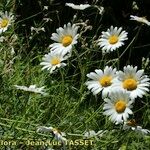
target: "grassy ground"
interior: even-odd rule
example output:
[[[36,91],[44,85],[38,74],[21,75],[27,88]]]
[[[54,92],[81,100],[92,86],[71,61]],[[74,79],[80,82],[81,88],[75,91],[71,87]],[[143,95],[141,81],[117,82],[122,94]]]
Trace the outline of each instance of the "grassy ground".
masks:
[[[97,132],[100,130],[107,130],[102,137],[92,138],[93,142],[91,146],[90,144],[84,145],[75,145],[75,143],[67,145],[64,149],[73,150],[149,150],[150,144],[150,136],[139,134],[131,130],[123,130],[121,126],[113,124],[108,118],[103,115],[103,107],[104,103],[101,94],[94,96],[88,90],[85,84],[87,80],[86,74],[98,68],[102,69],[107,65],[111,65],[119,69],[123,67],[119,64],[122,64],[121,59],[127,64],[130,64],[130,59],[127,61],[123,59],[125,51],[132,51],[133,49],[135,37],[138,37],[138,29],[136,33],[126,45],[117,52],[103,56],[99,48],[95,43],[95,39],[100,35],[98,33],[102,31],[101,28],[95,31],[87,30],[78,40],[78,44],[73,49],[73,54],[67,61],[67,66],[50,75],[46,70],[42,71],[40,65],[39,65],[44,54],[49,52],[46,43],[43,44],[37,41],[45,37],[46,33],[43,32],[30,34],[19,33],[13,28],[19,28],[17,22],[15,22],[15,26],[5,33],[4,34],[6,41],[0,43],[0,83],[1,81],[0,93],[0,149],[29,150],[36,149],[42,150],[50,148],[50,147],[57,150],[63,149],[63,145],[57,146],[52,145],[48,146],[39,145],[35,143],[29,144],[27,142],[36,141],[38,140],[43,141],[52,140],[53,138],[51,134],[37,133],[36,131],[38,126],[50,126],[55,127],[67,134],[66,138],[70,140],[83,139],[83,135],[86,131],[93,130]],[[139,124],[144,128],[150,129],[150,95],[148,94],[141,99],[138,99],[134,107],[135,119],[137,119]],[[44,96],[43,95],[15,89],[14,85],[23,85],[27,86],[35,84],[39,87],[45,86],[46,92],[49,94]],[[146,62],[143,62],[142,68],[145,69],[145,73],[149,75],[150,74],[150,70],[149,66],[146,66]],[[81,27],[80,32],[84,31],[85,27]],[[15,34],[17,35],[17,39],[13,39]],[[74,22],[78,23],[79,19]],[[51,33],[47,36],[51,37]],[[39,23],[39,26],[44,25]],[[95,38],[93,38],[94,34],[95,33]]]

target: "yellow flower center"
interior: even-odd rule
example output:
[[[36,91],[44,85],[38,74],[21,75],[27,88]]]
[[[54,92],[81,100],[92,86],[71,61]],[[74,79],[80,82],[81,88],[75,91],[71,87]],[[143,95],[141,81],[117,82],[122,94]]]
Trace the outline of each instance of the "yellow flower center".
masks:
[[[54,57],[51,61],[50,63],[53,65],[61,64],[60,63],[60,59],[56,57]]]
[[[115,108],[118,113],[121,113],[125,111],[126,107],[126,102],[122,100],[120,100],[115,103]]]
[[[116,44],[118,41],[118,37],[119,36],[113,35],[108,38],[110,39],[108,39],[110,44]]]
[[[0,22],[0,26],[1,28],[5,28],[8,24],[9,20],[6,18],[4,19]]]
[[[112,83],[111,84],[112,78],[111,76],[102,76],[104,77],[100,78],[99,83],[103,86],[101,87],[106,87],[111,85]]]
[[[72,42],[73,40],[72,36],[68,35],[64,36],[62,39],[62,43],[64,47],[65,47],[69,46]]]
[[[135,90],[137,87],[137,81],[134,79],[129,78],[129,79],[124,80],[123,84],[123,88],[126,89],[130,91]]]

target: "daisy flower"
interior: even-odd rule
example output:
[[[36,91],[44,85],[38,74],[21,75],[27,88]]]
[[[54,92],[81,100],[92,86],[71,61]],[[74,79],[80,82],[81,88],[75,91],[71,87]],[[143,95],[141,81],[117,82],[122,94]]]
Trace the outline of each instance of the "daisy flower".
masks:
[[[147,92],[150,90],[148,88],[150,84],[150,79],[145,75],[144,74],[144,70],[137,70],[137,66],[135,67],[129,65],[124,67],[124,71],[119,71],[117,72],[118,78],[113,86],[120,89],[125,90],[127,90],[130,94],[131,99],[134,99],[138,97],[142,98],[146,93]]]
[[[45,69],[50,70],[50,74],[54,72],[53,71],[57,68],[66,66],[66,63],[61,62],[65,60],[69,57],[64,55],[66,54],[60,53],[58,53],[54,51],[49,52],[51,53],[46,54],[43,58],[43,62],[42,62],[39,64],[45,66],[41,69],[44,70]]]
[[[48,132],[52,133],[56,140],[60,141],[64,143],[67,139],[65,138],[66,134],[63,132],[61,132],[55,128],[51,127],[41,126],[37,128],[37,132]]]
[[[91,6],[92,5],[86,4],[84,4],[76,5],[72,3],[66,3],[66,6],[68,6],[72,8],[73,9],[79,10],[83,10]]]
[[[129,119],[129,114],[133,114],[132,110],[129,108],[132,108],[132,103],[134,102],[130,100],[129,93],[126,91],[119,90],[117,91],[112,91],[109,96],[109,98],[105,98],[104,101],[107,103],[105,103],[103,108],[104,112],[104,115],[109,116],[110,116],[109,119],[113,122],[117,124],[124,122],[122,121],[127,121],[128,117]]]
[[[13,21],[14,15],[13,17],[12,13],[8,13],[7,10],[5,13],[1,13],[0,16],[0,33],[5,32],[11,24]]]
[[[84,133],[83,138],[86,139],[95,138],[93,137],[97,138],[101,138],[107,131],[108,130],[101,130],[96,133],[94,130],[90,130],[90,131]]]
[[[135,119],[130,119],[132,120],[129,120],[125,122],[124,121],[123,129],[126,130],[131,129],[136,132],[144,134],[149,134],[150,132],[150,130],[146,129],[144,129],[140,126],[137,125]]]
[[[61,27],[60,27],[57,29],[56,30],[57,33],[53,33],[51,37],[51,39],[55,41],[56,42],[50,45],[51,51],[55,51],[63,53],[63,54],[70,53],[72,49],[72,46],[77,43],[78,33],[77,35],[78,28],[79,27],[74,24],[72,26],[71,23],[66,24],[68,25],[65,24],[63,28]]]
[[[99,40],[98,41],[98,45],[102,48],[102,52],[105,53],[105,52],[107,53],[115,50],[123,45],[124,45],[124,41],[128,39],[127,36],[128,33],[126,31],[122,31],[122,27],[119,28],[111,26],[109,30],[108,28],[106,32],[102,32],[102,34]]]
[[[150,22],[144,17],[141,17],[130,15],[130,20],[134,20],[141,23],[148,24],[146,25],[150,26]]]
[[[48,94],[44,92],[44,88],[46,88],[44,86],[39,88],[36,87],[36,85],[31,85],[28,87],[24,86],[14,85],[17,89],[26,91],[31,92],[38,93],[44,95]]]
[[[95,95],[102,91],[102,95],[105,96],[108,94],[111,88],[111,86],[115,80],[116,76],[116,68],[112,69],[114,68],[106,66],[104,69],[104,71],[103,71],[100,69],[96,69],[95,72],[92,72],[88,74],[87,75],[88,78],[93,79],[91,80],[86,82],[85,84],[86,84],[88,89],[92,91],[90,92],[93,92],[94,96]]]
[[[53,134],[56,140],[57,139],[59,141],[63,142],[63,143],[68,140],[65,138],[66,134],[65,133],[60,131],[55,128],[53,128]]]

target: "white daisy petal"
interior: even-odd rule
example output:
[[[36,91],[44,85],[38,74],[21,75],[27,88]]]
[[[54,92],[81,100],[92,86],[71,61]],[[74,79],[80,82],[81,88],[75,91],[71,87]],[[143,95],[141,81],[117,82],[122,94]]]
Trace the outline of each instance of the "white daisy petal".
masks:
[[[92,5],[86,4],[84,4],[76,5],[72,3],[66,3],[66,6],[68,6],[72,8],[73,9],[79,10],[83,10],[91,6]]]

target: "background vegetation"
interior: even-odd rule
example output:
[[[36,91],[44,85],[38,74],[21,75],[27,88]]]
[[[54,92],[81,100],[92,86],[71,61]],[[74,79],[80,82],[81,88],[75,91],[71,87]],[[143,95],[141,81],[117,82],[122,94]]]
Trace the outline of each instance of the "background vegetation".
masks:
[[[150,27],[133,21],[129,20],[131,14],[141,16],[145,16],[150,20],[150,0],[136,1],[140,10],[134,10],[132,7],[132,0],[114,0],[84,1],[38,0],[9,0],[0,0],[0,10],[3,11],[13,12],[15,16],[15,23],[11,30],[7,31],[3,36],[5,36],[5,41],[0,43],[0,130],[0,138],[5,140],[13,139],[19,141],[30,139],[41,139],[43,140],[52,139],[52,135],[35,133],[38,126],[53,126],[68,134],[66,139],[80,139],[85,131],[92,130],[98,131],[101,130],[109,130],[100,138],[94,138],[94,145],[90,146],[67,146],[66,149],[79,150],[119,150],[149,150],[150,146],[150,136],[144,136],[133,131],[128,131],[124,130],[110,122],[107,118],[103,116],[103,101],[100,94],[95,98],[87,89],[85,83],[87,79],[86,74],[98,68],[102,69],[107,65],[113,65],[118,69],[122,69],[124,65],[130,64],[144,69],[146,74],[150,76],[150,71],[149,62],[145,62],[150,55]],[[40,63],[44,54],[49,52],[48,46],[52,43],[51,36],[57,28],[69,22],[76,23],[85,23],[89,27],[86,31],[85,26],[81,26],[80,31],[81,35],[77,44],[74,48],[72,57],[68,61],[66,67],[59,70],[54,74],[50,75],[47,71],[41,71]],[[128,33],[128,40],[124,46],[120,48],[118,52],[114,52],[103,57],[102,52],[95,42],[103,31],[104,31],[112,25],[118,27],[122,26]],[[143,99],[137,99],[138,103],[134,107],[135,118],[140,125],[144,128],[150,129],[150,96],[148,93]],[[48,94],[47,96],[27,92],[15,89],[14,85],[24,85],[28,86],[35,83],[39,87],[45,86]],[[65,2],[73,2],[77,4],[86,3],[104,7],[105,11],[103,15],[99,14],[99,10],[94,7],[81,11],[73,10],[69,7],[65,7]],[[8,146],[0,145],[0,149],[25,150],[36,149],[43,150],[49,148],[44,146],[28,146],[22,143],[16,146],[10,145]],[[44,27],[45,31],[36,32],[31,30],[32,26],[38,28]],[[55,150],[63,149],[62,146],[52,146]],[[48,10],[44,10],[44,6],[48,6]]]

